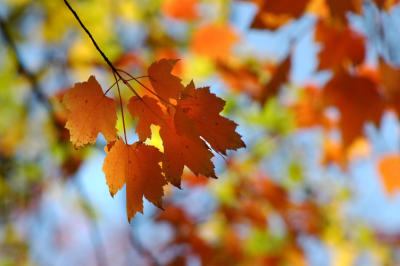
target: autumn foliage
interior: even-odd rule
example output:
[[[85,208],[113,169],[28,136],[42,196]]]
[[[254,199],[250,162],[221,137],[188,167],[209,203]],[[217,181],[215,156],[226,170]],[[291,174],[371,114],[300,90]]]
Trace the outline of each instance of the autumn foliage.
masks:
[[[116,127],[117,118],[115,101],[104,94],[96,80],[92,75],[87,82],[77,84],[66,92],[63,101],[69,111],[66,126],[70,130],[71,141],[75,147],[80,147],[95,141],[99,133],[103,134],[109,144],[104,148],[108,151],[102,167],[112,196],[126,184],[127,196],[127,212],[128,220],[134,217],[137,211],[143,212],[143,196],[155,205],[162,208],[163,187],[168,182],[180,188],[183,170],[185,165],[195,174],[216,178],[213,164],[211,160],[213,156],[212,150],[225,156],[227,150],[235,150],[245,146],[240,135],[235,132],[237,124],[219,114],[224,109],[225,101],[210,92],[209,88],[195,88],[193,81],[184,87],[178,77],[170,74],[176,61],[163,59],[154,63],[149,67],[148,72],[152,90],[144,86],[151,94],[141,97],[136,91],[130,99],[127,107],[132,117],[138,119],[136,130],[139,136],[139,141],[131,145],[118,138]],[[160,133],[163,143],[163,154],[156,147],[143,144],[146,139],[151,138],[151,125],[160,125]]]
[[[93,1],[4,0],[0,7],[0,265],[163,265],[167,266],[200,265],[304,266],[399,265],[400,221],[399,197],[400,183],[400,67],[399,24],[400,4],[398,0],[112,0]]]

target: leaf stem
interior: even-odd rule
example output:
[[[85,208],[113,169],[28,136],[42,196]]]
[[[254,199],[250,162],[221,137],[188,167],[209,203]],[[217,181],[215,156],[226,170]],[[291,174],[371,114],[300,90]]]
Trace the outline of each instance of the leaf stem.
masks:
[[[115,73],[113,71],[113,73],[116,83],[118,91],[120,105],[122,118],[124,134],[125,143],[128,144],[127,140],[126,131],[125,121],[124,116],[124,112],[123,108],[122,99],[120,91],[119,82],[118,84],[119,80],[117,78]]]
[[[132,75],[125,71],[121,69],[118,69],[118,71],[120,71],[129,76],[130,78],[130,80],[134,80],[135,81],[145,89],[149,92],[155,96],[163,102],[168,105],[172,105],[171,103],[164,99],[156,93],[139,81],[138,78],[133,77]]]
[[[83,23],[76,12],[72,7],[67,0],[64,0],[64,2],[68,8],[72,13],[82,28],[84,30],[91,40],[93,44],[97,50],[111,69],[113,73],[118,76],[119,79],[122,80],[125,85],[130,88],[134,89],[129,85],[128,80],[124,79],[101,49],[90,32],[87,28]],[[132,77],[133,79],[141,85],[144,86],[137,78]]]
[[[121,80],[140,100],[144,102],[141,96],[134,90],[129,81],[134,80],[140,85],[147,90],[152,93],[162,101],[168,104],[172,105],[167,101],[163,99],[158,95],[145,86],[142,82],[138,81],[140,77],[136,78],[131,75],[127,72],[123,70],[119,70],[128,75],[131,79],[126,79],[122,77],[122,76],[101,49],[90,32],[83,23],[76,12],[71,6],[67,0],[63,1],[79,23],[82,29],[84,30],[91,40],[93,44],[104,60],[111,69],[113,73],[115,79],[115,83],[106,91],[104,95],[116,84],[117,84],[120,102],[124,131],[125,142],[127,143],[126,132],[122,102],[121,94],[120,93],[119,80]],[[141,77],[146,77],[145,75]],[[148,108],[152,111],[150,107]]]
[[[119,79],[117,79],[104,93],[104,97],[117,83],[121,80]],[[115,75],[114,76],[115,78]]]

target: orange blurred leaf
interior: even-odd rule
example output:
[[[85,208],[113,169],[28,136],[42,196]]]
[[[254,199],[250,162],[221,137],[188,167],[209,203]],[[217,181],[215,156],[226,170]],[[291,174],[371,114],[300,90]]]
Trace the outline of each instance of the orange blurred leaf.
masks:
[[[324,21],[321,20],[316,24],[315,37],[316,42],[321,43],[322,47],[318,55],[319,57],[319,63],[318,70],[327,69],[334,69],[341,66],[344,63],[359,64],[364,60],[365,54],[365,40],[363,36],[357,33],[348,27],[340,28],[330,25]]]
[[[192,51],[198,54],[215,59],[223,60],[230,56],[232,47],[240,38],[228,24],[219,24],[215,23],[213,24],[207,24],[200,27],[195,31],[191,42],[191,47]]]
[[[393,195],[394,193],[400,189],[400,156],[398,155],[386,155],[380,159],[378,166],[379,171],[381,175],[382,181],[387,194],[389,195]]]
[[[347,147],[358,137],[362,135],[363,128],[366,122],[372,122],[378,125],[384,110],[385,104],[380,94],[376,84],[371,79],[344,72],[346,71],[341,70],[326,84],[323,90],[324,106],[334,106],[340,111],[340,117],[339,126],[342,134],[342,138],[344,146]]]
[[[196,7],[198,1],[196,0],[165,0],[163,3],[163,11],[166,15],[176,19],[182,19],[180,20],[190,21],[194,20],[198,17],[198,13]]]

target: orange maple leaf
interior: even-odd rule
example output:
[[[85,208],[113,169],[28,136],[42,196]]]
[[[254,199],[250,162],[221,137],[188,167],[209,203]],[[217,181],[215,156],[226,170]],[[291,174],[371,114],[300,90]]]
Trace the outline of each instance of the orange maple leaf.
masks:
[[[115,127],[117,119],[115,101],[110,98],[105,96],[100,85],[97,81],[94,76],[90,76],[89,81],[81,83],[76,83],[75,86],[67,91],[63,99],[63,103],[69,111],[65,127],[69,129],[71,141],[76,148],[81,147],[89,143],[94,143],[99,132],[103,134],[107,141],[111,142],[117,139],[117,131]]]
[[[181,99],[178,101],[177,110],[175,121],[178,131],[184,127],[188,129],[188,124],[193,123],[189,130],[194,131],[208,142],[212,148],[214,150],[225,155],[227,150],[234,150],[245,146],[239,134],[235,132],[237,125],[238,124],[218,114],[224,109],[225,101],[210,92],[209,88],[207,87],[196,89],[192,81],[186,88]],[[190,119],[183,121],[178,117],[185,116]]]
[[[209,88],[204,88],[196,89],[192,81],[186,88],[182,85],[179,78],[171,74],[172,68],[176,60],[167,60],[163,59],[152,64],[149,68],[149,76],[155,91],[158,93],[165,89],[169,91],[168,98],[159,98],[159,103],[165,107],[161,109],[157,104],[153,111],[159,115],[160,119],[155,116],[147,116],[145,127],[148,133],[150,123],[160,125],[160,135],[163,141],[164,153],[162,167],[167,181],[180,188],[182,172],[185,165],[194,173],[197,175],[201,174],[207,177],[215,177],[214,166],[211,160],[213,156],[211,150],[205,141],[209,143],[212,149],[222,154],[226,154],[226,150],[235,150],[245,146],[240,135],[235,132],[237,125],[232,121],[219,115],[223,109],[225,102],[214,94],[210,93]],[[165,88],[169,83],[172,88]],[[162,83],[163,79],[168,83]]]
[[[170,115],[166,116],[164,124],[162,125],[159,133],[163,141],[164,153],[164,157],[162,165],[167,180],[175,186],[180,187],[182,173],[185,165],[194,173],[197,175],[201,174],[208,177],[216,177],[214,170],[214,166],[211,159],[214,156],[206,144],[198,135],[187,132],[181,134],[177,133],[174,116],[175,114],[174,110],[170,110]]]
[[[125,144],[122,140],[118,140],[113,146],[108,153],[104,161],[103,169],[110,192],[112,196],[126,184],[127,210],[128,220],[134,217],[137,211],[143,213],[143,196],[155,205],[161,209],[163,192],[163,186],[167,184],[162,174],[161,168],[159,164],[162,158],[162,153],[156,148],[145,144],[141,142],[137,142],[132,145]]]

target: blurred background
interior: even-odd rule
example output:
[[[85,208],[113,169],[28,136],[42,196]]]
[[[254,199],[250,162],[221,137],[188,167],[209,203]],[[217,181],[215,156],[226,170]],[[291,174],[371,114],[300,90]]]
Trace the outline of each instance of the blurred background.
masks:
[[[129,223],[126,216],[125,191],[121,190],[114,198],[110,196],[102,169],[105,140],[101,134],[94,145],[76,151],[69,140],[69,132],[64,128],[67,113],[61,101],[65,91],[75,83],[85,81],[93,73],[105,91],[114,81],[112,73],[62,0],[0,0],[0,265],[321,265],[400,265],[400,134],[399,127],[400,99],[400,30],[400,8],[395,0],[279,0],[264,1],[202,0],[75,0],[69,1],[105,53],[116,66],[136,76],[147,75],[147,68],[153,62],[162,58],[180,59],[173,72],[187,84],[192,78],[197,86],[210,86],[211,91],[227,101],[223,114],[239,124],[237,131],[243,136],[247,148],[214,158],[218,180],[195,176],[185,169],[181,190],[169,185],[165,187],[164,212],[145,201],[144,214],[139,214]],[[134,129],[137,121],[127,118],[129,144],[138,139]],[[157,127],[152,126],[153,138],[148,142],[162,148]],[[132,95],[125,87],[122,92],[124,102]],[[122,122],[118,119],[119,134],[123,131]]]

